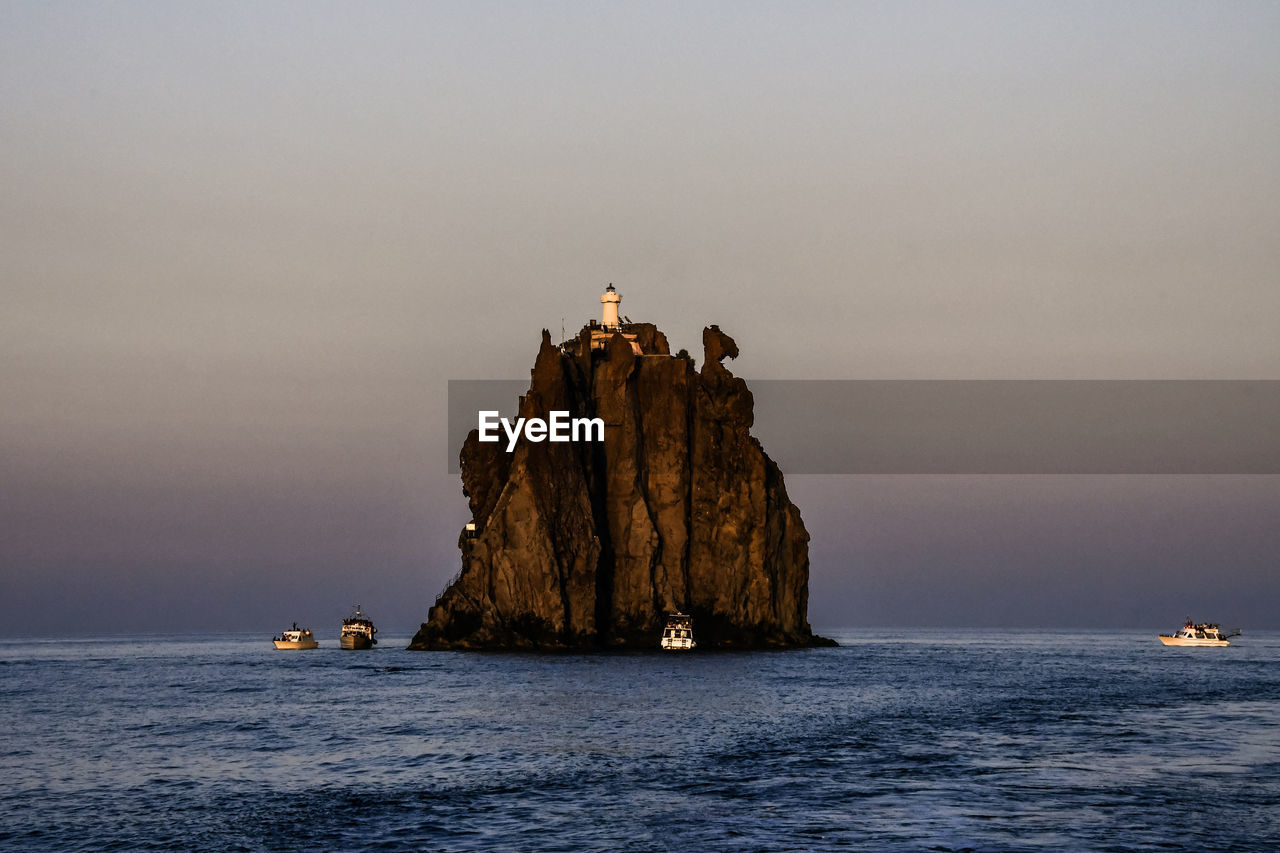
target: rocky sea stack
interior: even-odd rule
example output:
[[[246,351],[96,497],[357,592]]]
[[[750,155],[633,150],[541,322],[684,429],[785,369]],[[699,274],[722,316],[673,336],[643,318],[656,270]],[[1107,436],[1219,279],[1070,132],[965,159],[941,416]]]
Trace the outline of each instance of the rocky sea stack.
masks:
[[[749,432],[753,419],[753,398],[744,381],[733,376],[721,360],[739,354],[733,339],[714,326],[703,330],[704,362],[699,372],[686,354],[671,355],[665,336],[652,324],[592,325],[559,347],[544,330],[528,393],[520,399],[519,416],[547,418],[551,410],[604,419],[604,442],[535,443],[522,438],[510,454],[505,442],[482,443],[473,429],[461,452],[462,479],[476,529],[461,534],[462,570],[437,600],[409,647],[413,649],[518,649],[655,648],[668,611],[680,610],[693,615],[699,648],[768,648],[831,644],[812,633],[807,619],[809,537],[797,508],[789,501],[779,469]]]

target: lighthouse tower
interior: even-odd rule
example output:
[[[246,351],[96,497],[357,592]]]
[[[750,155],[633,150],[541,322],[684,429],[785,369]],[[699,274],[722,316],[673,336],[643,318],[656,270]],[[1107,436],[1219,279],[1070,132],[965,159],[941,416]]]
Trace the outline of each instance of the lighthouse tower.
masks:
[[[611,282],[600,298],[603,307],[602,314],[602,326],[608,329],[615,329],[619,327],[619,305],[622,297],[616,291]]]
[[[622,298],[611,282],[599,299],[602,305],[602,319],[599,324],[594,320],[590,320],[588,326],[582,331],[589,332],[589,348],[592,352],[606,350],[612,338],[619,334],[629,342],[634,355],[645,355],[637,341],[637,330],[640,324],[632,324],[630,320],[626,321],[629,330],[624,330],[619,315],[619,308]],[[573,342],[565,346],[577,346]]]

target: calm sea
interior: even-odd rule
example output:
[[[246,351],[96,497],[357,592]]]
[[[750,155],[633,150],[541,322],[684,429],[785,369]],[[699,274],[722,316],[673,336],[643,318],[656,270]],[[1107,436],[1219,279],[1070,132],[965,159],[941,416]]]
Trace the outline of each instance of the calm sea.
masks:
[[[408,638],[387,638],[373,652],[342,652],[328,636],[316,652],[276,652],[265,637],[145,637],[74,641],[0,641],[0,848],[7,850],[190,850],[194,851],[429,850],[453,851],[1198,850],[1280,850],[1280,634],[1245,635],[1228,649],[1165,649],[1151,633],[875,631],[833,632],[841,648],[772,653],[563,655],[421,653],[402,650]]]

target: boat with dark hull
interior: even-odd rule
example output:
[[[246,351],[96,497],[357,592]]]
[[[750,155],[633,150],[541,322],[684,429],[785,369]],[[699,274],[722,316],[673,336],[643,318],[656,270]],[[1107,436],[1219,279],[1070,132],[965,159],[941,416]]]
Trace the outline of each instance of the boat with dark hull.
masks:
[[[360,605],[356,605],[353,615],[343,620],[340,636],[340,648],[346,650],[359,650],[370,649],[378,642],[375,636],[377,629],[373,623],[362,610]]]

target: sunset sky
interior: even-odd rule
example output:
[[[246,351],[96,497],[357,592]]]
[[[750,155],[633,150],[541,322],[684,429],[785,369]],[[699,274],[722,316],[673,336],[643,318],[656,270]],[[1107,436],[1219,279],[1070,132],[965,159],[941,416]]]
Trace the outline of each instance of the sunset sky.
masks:
[[[751,379],[1280,379],[1280,5],[1272,2],[666,3],[0,2],[0,597],[8,610],[0,635],[234,630],[272,632],[295,620],[326,633],[358,601],[388,634],[411,632],[460,563],[455,538],[468,513],[458,478],[445,466],[447,381],[526,378],[543,328],[572,331],[599,314],[599,291],[613,281],[627,316],[654,323],[700,358],[700,328],[716,322],[740,344],[735,374]],[[811,620],[814,625],[980,625],[1173,629],[1188,615],[1246,628],[1280,629],[1280,476],[908,476],[792,475],[786,483],[811,532]]]

